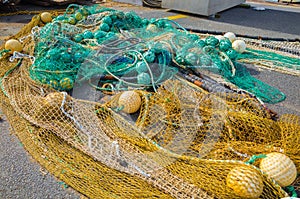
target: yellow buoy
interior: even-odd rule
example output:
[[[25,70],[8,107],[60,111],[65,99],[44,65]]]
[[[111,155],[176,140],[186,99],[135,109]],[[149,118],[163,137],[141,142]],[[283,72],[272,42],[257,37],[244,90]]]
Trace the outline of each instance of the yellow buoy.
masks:
[[[253,168],[252,168],[248,166],[239,166],[231,170],[227,176],[226,181],[227,186],[232,189],[235,194],[236,195],[245,198],[250,199],[259,198],[263,191],[263,181],[261,176],[259,172]]]
[[[41,19],[43,23],[47,23],[52,21],[52,14],[48,12],[43,12],[41,15]]]
[[[11,39],[7,41],[6,40],[5,47],[6,50],[10,50],[10,53],[13,53],[14,51],[21,52],[23,50],[23,46],[22,45],[18,40],[14,39]]]
[[[141,99],[139,95],[139,94],[133,91],[126,91],[122,93],[119,98],[118,103],[119,106],[123,106],[122,112],[123,111],[127,113],[133,113],[137,111],[138,111],[141,105]]]
[[[74,85],[73,80],[69,79],[71,78],[66,77],[60,80],[60,87],[64,90],[69,90],[73,88],[73,83]]]
[[[45,97],[44,106],[54,107],[58,107],[60,106],[63,99],[63,95],[59,92],[54,92],[50,93]]]
[[[262,159],[261,163],[260,164],[260,169],[264,172],[271,178],[275,180],[281,187],[285,187],[290,185],[293,183],[297,176],[297,170],[295,165],[291,159],[287,156],[284,154],[276,152],[272,152],[274,153],[269,153],[266,158]]]
[[[39,101],[38,102],[36,106],[35,116],[33,117],[42,118],[48,118],[46,119],[54,118],[58,119],[63,117],[63,114],[61,110],[62,106],[61,108],[62,104],[65,111],[68,111],[72,108],[69,106],[71,99],[67,94],[64,102],[64,94],[59,92],[52,92],[43,97],[38,98]]]

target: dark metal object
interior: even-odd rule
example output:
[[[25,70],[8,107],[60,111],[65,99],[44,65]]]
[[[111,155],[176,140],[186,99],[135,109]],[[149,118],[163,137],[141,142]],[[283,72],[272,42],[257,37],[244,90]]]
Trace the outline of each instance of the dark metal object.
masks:
[[[17,11],[16,5],[20,3],[21,0],[0,0],[0,8],[1,8],[0,10],[9,11],[9,12],[13,12]]]

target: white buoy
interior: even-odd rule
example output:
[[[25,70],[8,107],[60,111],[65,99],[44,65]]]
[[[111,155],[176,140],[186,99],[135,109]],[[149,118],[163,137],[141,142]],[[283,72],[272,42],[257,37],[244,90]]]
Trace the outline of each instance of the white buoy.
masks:
[[[224,34],[224,37],[228,38],[232,43],[236,38],[236,35],[232,32],[228,32]]]
[[[232,48],[237,51],[237,52],[242,53],[246,50],[246,45],[245,41],[241,40],[235,40],[232,44]]]
[[[225,37],[221,35],[216,35],[215,38],[216,38],[220,41],[224,39],[225,39]]]

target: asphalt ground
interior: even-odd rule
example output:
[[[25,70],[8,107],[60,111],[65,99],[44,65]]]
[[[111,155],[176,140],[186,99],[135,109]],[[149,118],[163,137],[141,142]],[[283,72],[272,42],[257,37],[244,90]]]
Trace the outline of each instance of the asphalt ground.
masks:
[[[105,6],[112,6],[117,9],[125,11],[134,11],[143,17],[152,18],[168,17],[172,16],[176,22],[187,28],[224,32],[230,31],[238,34],[289,39],[300,39],[300,18],[299,9],[284,11],[284,9],[278,10],[270,10],[258,11],[252,8],[236,7],[219,13],[213,17],[206,17],[195,15],[164,9],[153,9],[121,4],[109,4],[102,4]],[[37,164],[25,150],[17,138],[9,133],[9,125],[4,119],[0,124],[0,199],[13,198],[39,199],[50,198],[79,198],[83,196],[70,188],[66,188],[60,180],[55,178]],[[286,100],[280,103],[268,106],[280,115],[290,113],[300,115],[300,94],[299,90],[300,84],[300,77],[280,73],[248,65],[249,70],[252,75],[268,84],[277,88],[286,94]],[[4,16],[0,17],[0,44],[8,36],[12,35],[18,32],[22,26],[30,21],[32,15],[16,15],[12,16]],[[20,4],[17,9],[24,10],[41,10],[49,8],[26,4]],[[0,9],[0,14],[7,11]],[[64,6],[54,8],[66,8]]]

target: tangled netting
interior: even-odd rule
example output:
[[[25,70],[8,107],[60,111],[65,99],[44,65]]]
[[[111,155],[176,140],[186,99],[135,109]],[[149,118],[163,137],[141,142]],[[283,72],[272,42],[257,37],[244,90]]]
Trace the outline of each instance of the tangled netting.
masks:
[[[238,54],[232,47],[229,39],[219,40],[212,35],[201,39],[198,35],[189,33],[177,23],[164,19],[143,19],[131,11],[126,13],[106,8],[81,8],[76,5],[70,5],[65,14],[57,17],[40,30],[33,30],[33,36],[36,42],[35,53],[36,60],[29,70],[31,78],[42,83],[51,85],[54,89],[63,91],[70,90],[73,86],[75,80],[79,83],[89,80],[100,78],[99,73],[105,78],[113,78],[106,82],[110,84],[108,89],[120,90],[128,89],[128,85],[135,88],[156,87],[166,80],[172,78],[174,74],[178,73],[178,67],[191,69],[194,73],[205,69],[221,75],[228,81],[253,94],[265,102],[274,103],[284,100],[285,94],[251,76],[244,66],[235,62]],[[98,86],[96,82],[92,82],[93,86]]]
[[[187,32],[177,24],[165,19],[143,19],[131,12],[126,13],[106,8],[71,5],[64,14],[54,18],[52,22],[45,25],[40,21],[40,16],[36,16],[15,37],[22,41],[24,48],[22,53],[16,52],[12,55],[3,51],[0,64],[1,88],[0,98],[2,108],[15,132],[31,155],[50,172],[83,194],[91,198],[267,198],[282,198],[294,193],[291,188],[282,187],[268,175],[260,170],[258,165],[262,158],[273,151],[287,155],[295,164],[298,172],[300,168],[300,118],[295,115],[284,115],[280,117],[266,107],[260,99],[270,102],[281,101],[284,95],[277,90],[250,76],[243,65],[234,61],[238,55],[231,47],[229,40],[219,41],[213,36],[200,39],[198,35]],[[236,84],[240,89],[228,83],[221,83],[201,73],[201,69],[211,71]],[[132,91],[136,94],[120,105],[123,94]]]
[[[237,59],[241,62],[258,64],[265,67],[293,75],[300,76],[300,58],[299,60],[300,52],[300,42],[273,41],[267,40],[266,41],[262,40],[248,39],[244,38],[245,41],[246,39],[247,45],[252,48],[248,48],[247,52],[239,55]]]

